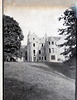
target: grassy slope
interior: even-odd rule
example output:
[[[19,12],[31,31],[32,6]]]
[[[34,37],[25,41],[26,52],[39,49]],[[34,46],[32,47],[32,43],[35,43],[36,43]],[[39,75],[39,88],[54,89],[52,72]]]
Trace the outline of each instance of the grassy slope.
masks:
[[[68,77],[73,78],[71,79],[75,79],[76,73],[76,64],[75,59],[73,62],[75,62],[73,66],[72,62],[67,63],[68,64],[60,63],[51,63],[47,62],[44,64],[46,64],[51,68],[54,70],[56,70],[56,71],[65,75]],[[71,65],[70,66],[70,64],[71,64]]]
[[[15,63],[17,62],[13,63],[9,62],[10,63],[5,63],[4,70],[4,100],[9,100],[7,99],[12,100],[75,100],[75,82],[74,80],[69,78],[65,76],[60,73],[59,73],[51,68],[49,68],[49,66],[45,64],[37,63]]]

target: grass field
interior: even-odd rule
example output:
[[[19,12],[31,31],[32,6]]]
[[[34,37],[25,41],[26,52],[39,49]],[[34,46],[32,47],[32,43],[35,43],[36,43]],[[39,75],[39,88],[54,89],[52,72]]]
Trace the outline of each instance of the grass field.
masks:
[[[75,100],[75,80],[68,77],[64,75],[52,68],[54,66],[51,66],[51,67],[46,64],[42,63],[34,63],[22,62],[24,63],[17,62],[19,63],[15,62],[5,62],[4,65],[4,100]]]

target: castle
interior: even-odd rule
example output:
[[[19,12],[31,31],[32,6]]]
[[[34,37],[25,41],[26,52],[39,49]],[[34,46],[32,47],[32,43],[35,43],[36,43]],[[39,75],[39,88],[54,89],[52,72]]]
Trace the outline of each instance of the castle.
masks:
[[[62,62],[64,58],[61,54],[60,56],[60,49],[57,45],[57,43],[60,39],[60,37],[48,37],[45,33],[45,36],[41,38],[39,38],[35,33],[31,34],[29,31],[29,34],[27,36],[27,45],[25,49],[26,49],[26,54],[25,52],[26,56],[26,59],[24,60],[31,62]]]

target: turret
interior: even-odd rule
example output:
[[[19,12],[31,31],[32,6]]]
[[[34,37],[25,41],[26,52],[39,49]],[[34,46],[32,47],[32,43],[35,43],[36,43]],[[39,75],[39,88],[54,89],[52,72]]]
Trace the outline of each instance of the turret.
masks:
[[[47,33],[45,33],[45,57],[47,60]]]
[[[30,34],[31,36],[30,30],[27,36],[27,45],[30,41]]]

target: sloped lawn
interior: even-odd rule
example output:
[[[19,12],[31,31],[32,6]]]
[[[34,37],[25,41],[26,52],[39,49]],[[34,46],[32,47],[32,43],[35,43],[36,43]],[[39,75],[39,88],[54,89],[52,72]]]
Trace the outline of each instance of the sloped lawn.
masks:
[[[75,100],[75,80],[72,79],[54,70],[47,65],[43,63],[30,63],[26,62],[22,63],[21,61],[21,63],[13,62],[5,62],[4,65],[4,100]]]

